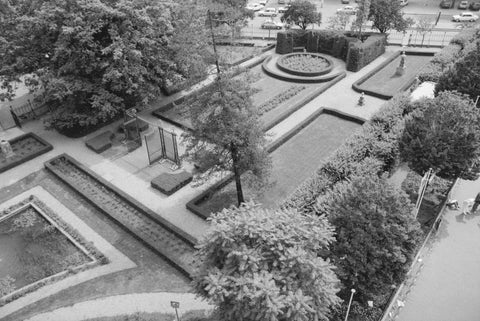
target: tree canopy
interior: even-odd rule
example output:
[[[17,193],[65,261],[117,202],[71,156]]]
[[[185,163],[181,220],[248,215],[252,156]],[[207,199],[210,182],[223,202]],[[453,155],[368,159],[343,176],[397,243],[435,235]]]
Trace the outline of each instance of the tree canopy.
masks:
[[[187,18],[191,28],[197,27],[197,36],[201,36],[200,26],[204,26],[204,20],[192,18],[195,12],[191,7],[188,11],[185,3],[167,3],[151,0],[93,0],[83,1],[39,0],[33,1],[19,0],[10,2],[11,12],[0,19],[0,29],[2,33],[0,44],[0,77],[4,86],[23,75],[30,74],[28,85],[33,89],[41,88],[44,92],[46,101],[55,112],[52,123],[57,128],[69,127],[75,124],[87,126],[113,117],[125,108],[141,107],[157,96],[162,88],[170,82],[180,82],[191,76],[194,71],[204,70],[196,50],[179,50],[180,39],[185,39],[184,35],[186,23],[179,18]],[[12,97],[11,92],[3,98]]]
[[[253,11],[245,8],[249,0],[207,0],[207,6],[210,11],[212,15],[211,17],[217,27],[221,23],[227,24],[230,28],[232,38],[236,37],[236,31],[248,25],[248,19],[253,19],[255,15]]]
[[[403,31],[413,24],[413,20],[410,18],[404,18],[400,1],[382,0],[372,0],[371,2],[368,20],[373,21],[373,28],[377,29],[381,33],[385,33],[391,30]]]
[[[304,30],[311,24],[320,24],[322,16],[320,12],[317,12],[316,6],[310,2],[305,0],[295,0],[283,15],[280,20],[289,24],[293,24],[297,25]]]
[[[454,90],[467,95],[475,101],[479,95],[480,97],[480,41],[476,41],[476,49],[470,51],[461,59],[456,62],[455,63],[452,68],[447,69],[440,77],[435,89],[437,94],[442,91],[446,90],[450,91]]]
[[[254,204],[245,203],[239,208],[227,209],[210,217],[211,229],[200,242],[198,255],[202,263],[201,269],[194,278],[194,287],[197,293],[216,305],[216,309],[220,320],[230,321],[255,320],[328,320],[330,309],[340,302],[336,294],[339,284],[332,265],[329,261],[319,257],[317,253],[326,251],[333,240],[333,230],[325,218],[307,214],[303,215],[294,210],[265,210]]]
[[[199,94],[188,102],[193,131],[185,133],[184,137],[187,144],[185,157],[199,165],[200,170],[210,173],[214,171],[233,171],[236,184],[238,204],[244,201],[241,180],[242,173],[248,174],[250,184],[260,187],[266,185],[270,173],[271,163],[270,157],[266,149],[266,141],[257,109],[253,105],[251,98],[253,91],[245,80],[239,76],[232,78],[228,75],[222,73],[207,90]]]
[[[358,31],[358,36],[362,41],[362,30],[363,28],[366,24],[368,20],[369,16],[371,1],[369,0],[360,0],[356,14],[356,17],[352,27],[353,29]]]
[[[354,175],[349,182],[341,183],[320,200],[317,208],[323,208],[330,222],[335,228],[336,240],[331,247],[334,263],[338,268],[338,275],[345,288],[343,298],[347,299],[351,288],[355,288],[357,292],[356,297],[364,300],[371,299],[401,282],[408,268],[408,264],[414,256],[421,228],[412,213],[413,207],[406,193],[401,190],[389,184],[385,176],[378,177],[374,172],[370,175]]]
[[[414,112],[406,119],[404,132],[400,140],[400,152],[402,159],[406,161],[413,170],[422,175],[430,168],[440,177],[450,179],[460,176],[471,179],[479,176],[480,171],[477,162],[480,156],[480,116],[474,104],[467,96],[454,92],[443,91],[433,99],[425,99],[418,101]]]

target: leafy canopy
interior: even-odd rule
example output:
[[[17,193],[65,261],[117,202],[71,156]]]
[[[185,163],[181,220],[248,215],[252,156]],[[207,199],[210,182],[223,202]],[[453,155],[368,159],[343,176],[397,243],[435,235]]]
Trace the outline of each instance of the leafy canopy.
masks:
[[[446,90],[450,91],[454,90],[467,95],[475,101],[480,94],[480,41],[477,41],[475,45],[475,49],[470,51],[461,59],[454,63],[453,68],[447,69],[440,77],[435,89],[437,94],[442,91]]]
[[[252,203],[245,203],[239,208],[227,209],[211,217],[211,229],[200,242],[198,255],[203,265],[194,279],[194,287],[197,293],[215,304],[219,319],[227,321],[258,320],[268,320],[272,321],[283,320],[328,320],[330,309],[338,303],[339,299],[336,295],[339,285],[331,263],[316,254],[325,251],[333,240],[333,230],[325,218],[307,214],[303,215],[294,210],[265,210]]]
[[[384,0],[372,0],[371,3],[369,13],[368,20],[373,21],[373,28],[377,29],[381,33],[385,33],[389,31],[389,30],[404,31],[411,25],[413,24],[413,20],[410,18],[404,18],[400,1]]]
[[[259,188],[266,185],[270,173],[271,163],[270,157],[266,149],[266,141],[258,111],[253,105],[251,98],[253,92],[247,81],[240,76],[233,78],[226,74],[221,74],[207,90],[198,95],[188,102],[193,129],[191,132],[186,132],[184,136],[187,146],[185,157],[199,165],[199,169],[207,174],[217,171],[226,171],[233,172],[237,185],[237,196],[239,205],[244,201],[241,184],[241,174],[248,172],[250,179],[249,183],[255,185]]]
[[[204,20],[194,19],[192,7],[187,13],[183,1],[176,4],[149,0],[95,0],[81,1],[11,0],[11,13],[1,15],[0,26],[2,37],[0,44],[0,79],[9,92],[1,98],[11,98],[13,92],[8,84],[23,75],[30,74],[28,82],[32,90],[39,89],[44,92],[46,101],[55,112],[52,124],[59,128],[70,127],[76,124],[88,126],[113,117],[125,108],[143,106],[160,94],[160,89],[172,82],[180,82],[192,76],[194,72],[204,70],[196,50],[179,50],[180,39],[184,39],[185,22],[180,19],[188,19],[192,27],[197,26],[196,35],[200,38]]]
[[[338,275],[346,289],[342,297],[347,298],[351,288],[355,288],[357,292],[356,297],[364,300],[371,299],[401,282],[408,268],[408,264],[414,256],[418,240],[421,233],[419,225],[412,213],[413,207],[406,193],[400,189],[389,184],[385,176],[378,177],[375,173],[360,175],[354,175],[350,181],[339,184],[325,196],[318,200],[317,207],[322,213],[326,213],[330,223],[335,227],[336,240],[331,247],[334,262],[339,270]]]
[[[413,170],[422,175],[431,167],[440,178],[453,179],[459,176],[469,179],[477,177],[480,172],[477,162],[480,156],[480,116],[472,101],[462,94],[444,91],[433,99],[425,99],[418,102],[416,110],[406,119],[404,132],[400,140],[400,151],[402,159],[406,161]]]
[[[305,0],[295,0],[283,15],[280,20],[289,24],[293,24],[297,25],[304,30],[311,24],[320,24],[322,16],[320,12],[317,12],[316,6],[310,2]]]

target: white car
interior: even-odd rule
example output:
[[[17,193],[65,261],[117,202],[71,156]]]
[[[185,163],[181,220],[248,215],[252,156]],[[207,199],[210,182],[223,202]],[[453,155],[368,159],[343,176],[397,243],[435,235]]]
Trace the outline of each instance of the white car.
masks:
[[[275,29],[279,30],[283,28],[283,24],[282,23],[270,20],[266,20],[261,24],[261,28],[264,29]]]
[[[457,22],[473,22],[477,20],[478,20],[479,17],[476,15],[470,12],[464,12],[459,15],[455,15],[452,17],[452,21]]]
[[[260,5],[265,6],[267,4],[267,0],[260,0],[259,3]]]
[[[289,9],[286,7],[280,7],[277,9],[278,13],[284,13]]]
[[[358,9],[357,7],[347,6],[342,7],[344,8],[337,9],[338,14],[339,13],[341,12],[354,15],[354,13],[355,15]]]
[[[258,13],[258,16],[272,17],[276,17],[277,16],[277,12],[275,8],[266,8],[262,10],[261,9]]]
[[[257,3],[253,3],[248,5],[247,5],[246,9],[254,11],[258,11],[264,8],[263,7],[263,6]]]

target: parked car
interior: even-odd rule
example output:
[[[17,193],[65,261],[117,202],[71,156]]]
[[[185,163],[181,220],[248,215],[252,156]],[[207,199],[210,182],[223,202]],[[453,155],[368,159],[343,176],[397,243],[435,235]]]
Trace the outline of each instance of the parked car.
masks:
[[[355,15],[358,9],[357,7],[347,6],[342,7],[344,8],[337,9],[337,12],[342,12],[354,15],[354,13]]]
[[[280,13],[285,13],[288,9],[288,7],[279,7],[278,9],[277,7],[277,12]]]
[[[459,15],[455,15],[452,17],[452,21],[457,22],[473,22],[477,20],[478,20],[479,17],[476,15],[470,12],[463,12]]]
[[[468,1],[461,1],[458,5],[458,9],[467,9],[468,7]]]
[[[400,6],[404,6],[408,5],[408,0],[400,0]]]
[[[276,17],[277,16],[277,12],[275,8],[264,8],[264,9],[259,11],[258,14],[258,16],[272,17]]]
[[[267,0],[259,0],[259,2],[258,3],[263,6],[265,6],[267,4]]]
[[[283,24],[282,23],[270,20],[266,20],[261,24],[261,28],[264,29],[275,29],[279,30],[283,28]]]
[[[341,0],[341,3],[344,4],[349,4],[350,2],[350,0]]]
[[[452,8],[453,6],[453,0],[442,0],[440,3],[440,7],[446,9]]]
[[[264,8],[263,7],[263,6],[257,3],[253,3],[248,5],[247,5],[246,9],[254,11],[258,11]]]
[[[480,9],[480,2],[476,2],[474,3],[470,3],[469,8],[470,10],[475,11],[479,11]]]

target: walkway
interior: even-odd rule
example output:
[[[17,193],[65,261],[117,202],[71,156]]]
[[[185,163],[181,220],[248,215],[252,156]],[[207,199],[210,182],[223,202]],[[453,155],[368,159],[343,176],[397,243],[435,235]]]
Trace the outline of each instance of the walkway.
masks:
[[[93,318],[117,316],[133,314],[137,312],[156,313],[175,314],[175,310],[171,306],[171,301],[175,301],[180,303],[180,308],[177,310],[180,316],[186,312],[197,310],[210,310],[212,307],[207,303],[196,298],[194,294],[188,293],[171,293],[163,292],[161,293],[145,293],[122,295],[106,297],[99,299],[77,303],[72,306],[61,308],[50,312],[39,314],[24,321],[80,321]]]
[[[405,306],[401,309],[397,318],[386,320],[407,321],[469,321],[480,320],[480,211],[473,215],[463,216],[461,212],[445,209],[441,225],[425,257],[421,258],[423,266],[407,296],[401,300]],[[460,180],[454,189],[451,198],[461,202],[468,198],[473,198],[480,190],[480,179],[476,181],[466,181]]]

